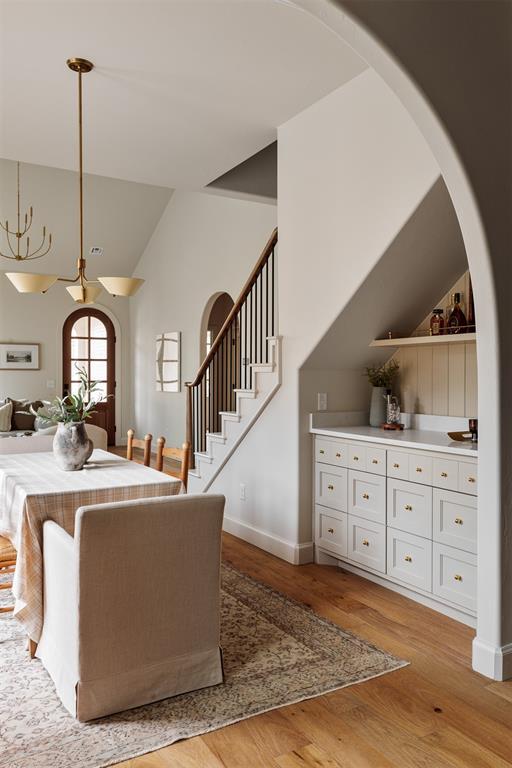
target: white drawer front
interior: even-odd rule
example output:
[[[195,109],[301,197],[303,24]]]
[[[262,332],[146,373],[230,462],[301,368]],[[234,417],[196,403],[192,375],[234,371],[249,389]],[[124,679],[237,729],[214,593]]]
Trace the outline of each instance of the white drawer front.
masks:
[[[433,496],[433,537],[435,541],[473,553],[477,553],[477,502],[476,498],[460,493],[438,489],[434,489]]]
[[[347,556],[347,514],[341,513],[336,517],[332,517],[332,511],[326,508],[316,506],[316,544],[332,552],[342,556]]]
[[[316,437],[315,442],[315,458],[317,462],[325,463],[345,467],[348,465],[348,447],[346,443],[340,443]]]
[[[386,484],[386,478],[365,472],[361,472],[349,470],[348,510],[350,514],[359,516],[365,519],[380,523],[385,524],[386,520],[386,496],[385,492]]]
[[[362,565],[382,573],[386,573],[386,530],[385,526],[348,515],[348,558]]]
[[[388,479],[387,501],[388,499],[387,520],[389,526],[414,534],[428,538],[432,538],[432,488],[400,480]]]
[[[440,544],[434,542],[433,547],[433,593],[455,604],[476,611],[477,577],[477,560],[475,555]]]
[[[463,462],[459,462],[459,490],[464,493],[475,495],[477,494],[478,485],[477,466],[476,464]]]
[[[448,490],[458,490],[458,462],[454,460],[442,458],[434,458],[433,465],[433,473],[432,484],[436,487],[444,488]]]
[[[366,471],[366,448],[362,446],[349,445],[349,460],[348,464],[349,468],[362,471]]]
[[[395,451],[388,451],[387,454],[387,476],[399,479],[407,480],[409,476],[409,456],[408,454]]]
[[[428,485],[432,484],[432,473],[433,461],[430,456],[424,456],[417,454],[411,454],[409,457],[409,480],[413,482],[422,483]]]
[[[387,532],[387,574],[405,583],[429,592],[432,590],[432,545],[431,541],[406,533],[389,528]]]
[[[366,447],[366,470],[371,473],[382,475],[386,475],[386,450],[381,448],[376,448],[372,446]]]
[[[322,505],[346,512],[347,510],[347,469],[332,466],[328,466],[318,463],[316,466],[316,502]]]

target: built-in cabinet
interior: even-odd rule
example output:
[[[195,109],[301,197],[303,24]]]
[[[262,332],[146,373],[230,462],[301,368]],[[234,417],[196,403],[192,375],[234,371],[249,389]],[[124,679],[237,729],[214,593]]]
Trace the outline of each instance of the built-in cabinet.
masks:
[[[471,456],[461,456],[427,450],[390,447],[381,444],[314,435],[315,474],[314,533],[317,553],[324,553],[359,571],[401,586],[414,597],[421,594],[438,604],[441,611],[444,605],[469,616],[476,616],[477,552],[477,460]]]

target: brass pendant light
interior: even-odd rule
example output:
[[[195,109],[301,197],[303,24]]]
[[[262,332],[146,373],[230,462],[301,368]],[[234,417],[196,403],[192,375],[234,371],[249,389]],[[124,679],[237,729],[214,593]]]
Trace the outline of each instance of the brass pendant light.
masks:
[[[0,220],[0,228],[4,230],[6,234],[6,240],[10,253],[4,253],[0,250],[0,255],[5,258],[18,261],[26,261],[40,258],[47,254],[51,248],[52,244],[52,234],[49,232],[48,243],[46,237],[46,227],[43,225],[42,234],[42,239],[39,247],[30,252],[30,235],[27,234],[31,228],[33,221],[33,210],[32,205],[25,214],[23,228],[21,222],[20,187],[20,164],[18,160],[17,165],[17,222],[16,229],[12,230],[7,219],[4,224]],[[26,244],[25,253],[22,253],[21,245],[22,241],[26,235]],[[15,238],[14,245],[11,242],[11,237]]]
[[[23,272],[16,272],[6,273],[7,277],[20,293],[45,293],[57,281],[71,283],[67,290],[75,302],[82,304],[91,304],[95,302],[103,287],[110,295],[129,297],[134,295],[143,283],[142,279],[127,277],[99,277],[95,280],[88,280],[86,273],[86,261],[83,254],[83,127],[82,104],[82,75],[90,72],[94,66],[90,61],[79,58],[72,58],[67,60],[67,66],[78,75],[79,143],[79,255],[77,262],[77,274],[75,278],[66,278],[55,275],[46,275]]]

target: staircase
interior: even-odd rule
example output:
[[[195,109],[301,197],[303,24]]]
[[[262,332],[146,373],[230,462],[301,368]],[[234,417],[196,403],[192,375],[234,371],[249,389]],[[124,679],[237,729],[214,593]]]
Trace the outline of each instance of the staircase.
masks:
[[[187,383],[187,442],[191,443],[192,459],[188,483],[188,493],[206,492],[280,386],[281,374],[280,340],[277,334],[276,281],[276,248],[278,239],[277,228],[272,234],[259,259],[200,368],[194,381]]]

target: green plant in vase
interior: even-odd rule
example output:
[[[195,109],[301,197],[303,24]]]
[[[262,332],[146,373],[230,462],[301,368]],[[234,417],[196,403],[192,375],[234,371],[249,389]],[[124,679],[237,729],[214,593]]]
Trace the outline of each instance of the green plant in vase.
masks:
[[[399,371],[399,365],[397,361],[393,359],[383,364],[366,367],[365,374],[373,388],[371,398],[369,422],[371,426],[377,427],[386,421],[386,407],[385,398],[386,392],[392,389],[394,382]]]

